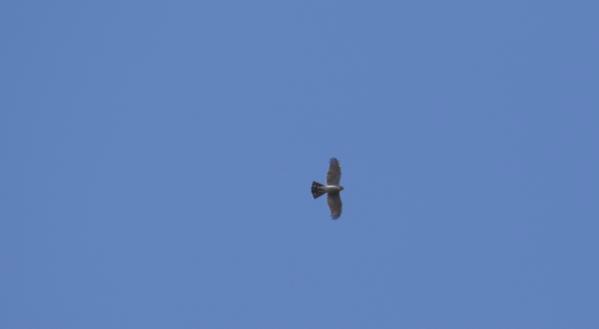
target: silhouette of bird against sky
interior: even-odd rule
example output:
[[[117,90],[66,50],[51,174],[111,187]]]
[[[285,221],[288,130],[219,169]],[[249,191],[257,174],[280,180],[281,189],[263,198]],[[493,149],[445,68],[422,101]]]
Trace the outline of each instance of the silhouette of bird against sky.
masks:
[[[330,209],[332,219],[337,219],[340,217],[342,210],[342,202],[340,197],[340,193],[344,188],[340,185],[341,173],[339,162],[336,158],[332,158],[331,157],[325,185],[313,180],[311,191],[314,199],[316,199],[324,194],[327,194],[327,202]]]

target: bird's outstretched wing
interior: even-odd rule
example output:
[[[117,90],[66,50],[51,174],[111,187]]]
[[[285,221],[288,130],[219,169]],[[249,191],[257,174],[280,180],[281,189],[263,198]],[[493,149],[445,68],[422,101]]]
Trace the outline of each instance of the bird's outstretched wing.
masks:
[[[329,169],[327,175],[327,184],[330,185],[337,185],[337,187],[340,183],[341,175],[341,169],[339,163],[339,161],[335,158],[331,158],[330,161]]]
[[[332,219],[337,219],[340,217],[342,210],[342,202],[339,193],[328,193],[327,198],[328,205],[330,209]]]

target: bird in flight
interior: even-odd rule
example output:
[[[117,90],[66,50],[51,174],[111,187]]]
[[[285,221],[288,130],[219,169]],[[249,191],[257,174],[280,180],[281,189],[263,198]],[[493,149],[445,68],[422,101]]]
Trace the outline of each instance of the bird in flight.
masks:
[[[340,196],[340,192],[344,189],[340,184],[341,174],[341,170],[339,162],[336,158],[331,158],[330,161],[326,181],[326,185],[313,181],[311,188],[312,195],[314,199],[319,197],[326,193],[328,205],[330,209],[332,219],[337,219],[340,217],[342,210],[342,204]]]

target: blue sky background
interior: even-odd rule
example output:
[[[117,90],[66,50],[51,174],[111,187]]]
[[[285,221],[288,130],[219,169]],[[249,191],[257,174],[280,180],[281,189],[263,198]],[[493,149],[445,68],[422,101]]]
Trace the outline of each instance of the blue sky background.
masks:
[[[599,328],[599,151],[599,4],[595,1],[258,1],[2,1],[0,14],[0,328],[145,328]],[[330,221],[325,200],[312,200],[308,187],[313,179],[323,180],[330,156],[339,157],[344,171],[344,214],[339,221]]]

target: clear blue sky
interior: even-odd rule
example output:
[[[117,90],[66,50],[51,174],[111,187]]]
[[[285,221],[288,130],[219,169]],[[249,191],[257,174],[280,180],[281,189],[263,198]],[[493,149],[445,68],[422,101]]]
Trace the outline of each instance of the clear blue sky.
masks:
[[[205,328],[473,328],[599,328],[599,22],[597,1],[255,1],[2,1],[0,13],[0,329]],[[311,200],[310,181],[323,179],[330,156],[339,157],[344,171],[344,214],[339,221],[330,221],[325,200]]]

